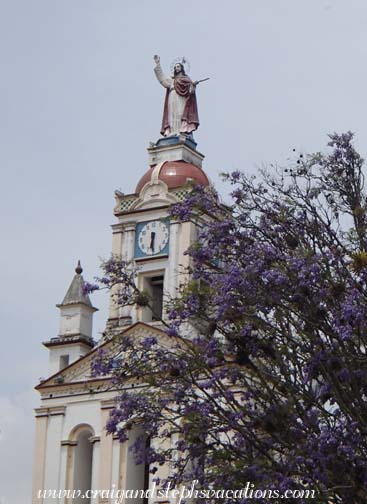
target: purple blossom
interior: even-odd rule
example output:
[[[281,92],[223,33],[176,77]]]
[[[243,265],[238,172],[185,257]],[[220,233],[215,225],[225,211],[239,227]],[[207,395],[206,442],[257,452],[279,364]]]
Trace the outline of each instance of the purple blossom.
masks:
[[[367,314],[367,275],[363,260],[367,247],[366,193],[363,186],[362,159],[352,145],[353,134],[330,135],[330,152],[299,158],[295,165],[278,175],[263,173],[257,180],[237,171],[224,177],[232,186],[231,204],[225,207],[212,189],[194,188],[185,201],[171,207],[171,218],[202,223],[197,240],[186,253],[191,260],[189,280],[172,304],[165,338],[149,336],[141,341],[125,339],[119,343],[118,358],[105,354],[98,355],[94,365],[94,374],[109,375],[121,391],[106,428],[124,442],[134,421],[153,439],[171,439],[171,443],[155,443],[146,454],[142,441],[134,447],[138,461],[148,460],[152,464],[169,464],[170,473],[165,482],[178,485],[187,478],[198,479],[203,487],[240,488],[251,480],[260,488],[296,489],[316,488],[318,504],[326,502],[364,504],[367,500],[366,382]],[[133,265],[112,259],[105,263],[101,284],[105,286],[122,285],[118,299],[121,305],[133,303],[136,290]]]

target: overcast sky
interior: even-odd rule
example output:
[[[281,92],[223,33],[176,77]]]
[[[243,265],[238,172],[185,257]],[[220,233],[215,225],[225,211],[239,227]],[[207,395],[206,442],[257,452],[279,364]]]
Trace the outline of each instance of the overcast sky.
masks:
[[[58,311],[54,306],[61,301],[72,278],[77,259],[81,258],[85,277],[91,279],[97,274],[100,258],[110,254],[111,233],[109,225],[113,223],[114,189],[133,193],[137,181],[147,168],[147,145],[158,139],[164,94],[153,73],[153,54],[158,53],[167,72],[174,57],[185,55],[191,62],[192,79],[211,78],[197,89],[201,127],[195,135],[199,150],[206,155],[204,166],[207,173],[224,192],[217,173],[235,168],[253,172],[261,165],[273,162],[284,165],[294,149],[310,152],[325,148],[327,132],[356,131],[356,143],[363,156],[367,155],[366,91],[367,85],[367,4],[365,0],[189,0],[185,2],[140,0],[0,0],[0,149],[1,195],[0,300],[2,357],[0,379],[0,504],[25,504],[30,501],[33,448],[33,407],[38,405],[38,397],[32,390],[40,377],[47,375],[47,351],[40,343],[58,334]],[[95,336],[103,329],[106,316],[106,301],[100,294],[92,300],[100,310],[95,317]]]

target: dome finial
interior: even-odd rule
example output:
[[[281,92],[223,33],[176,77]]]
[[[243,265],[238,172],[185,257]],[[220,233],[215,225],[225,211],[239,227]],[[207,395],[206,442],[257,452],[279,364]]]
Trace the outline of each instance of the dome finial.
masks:
[[[77,267],[75,268],[75,272],[80,275],[83,271],[82,267],[81,266],[80,260],[78,260]]]

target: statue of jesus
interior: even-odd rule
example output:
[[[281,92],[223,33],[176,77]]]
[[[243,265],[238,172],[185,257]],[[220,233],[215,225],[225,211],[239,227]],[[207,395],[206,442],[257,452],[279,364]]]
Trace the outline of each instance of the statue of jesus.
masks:
[[[160,64],[160,57],[155,54],[154,59],[156,65],[154,71],[159,82],[167,89],[164,106],[161,134],[166,137],[181,134],[179,133],[189,134],[196,130],[199,126],[199,122],[195,89],[198,82],[192,80],[186,75],[183,63],[175,63],[172,77],[165,76]]]

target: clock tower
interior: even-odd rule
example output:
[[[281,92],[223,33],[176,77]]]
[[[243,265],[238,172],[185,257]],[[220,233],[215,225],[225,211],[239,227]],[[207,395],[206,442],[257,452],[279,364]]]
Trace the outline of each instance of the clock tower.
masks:
[[[127,261],[133,261],[138,269],[137,287],[149,296],[152,301],[151,307],[129,307],[119,308],[111,301],[108,323],[109,328],[126,326],[139,321],[155,324],[164,314],[164,299],[176,295],[179,284],[179,273],[187,264],[188,258],[184,253],[195,238],[195,226],[188,222],[183,223],[170,219],[169,212],[170,206],[183,200],[193,184],[209,186],[209,181],[202,167],[203,155],[196,149],[197,145],[191,134],[179,134],[158,140],[148,148],[149,169],[139,180],[134,193],[128,195],[115,191],[116,203],[114,214],[118,222],[112,226],[113,234],[112,255]]]

